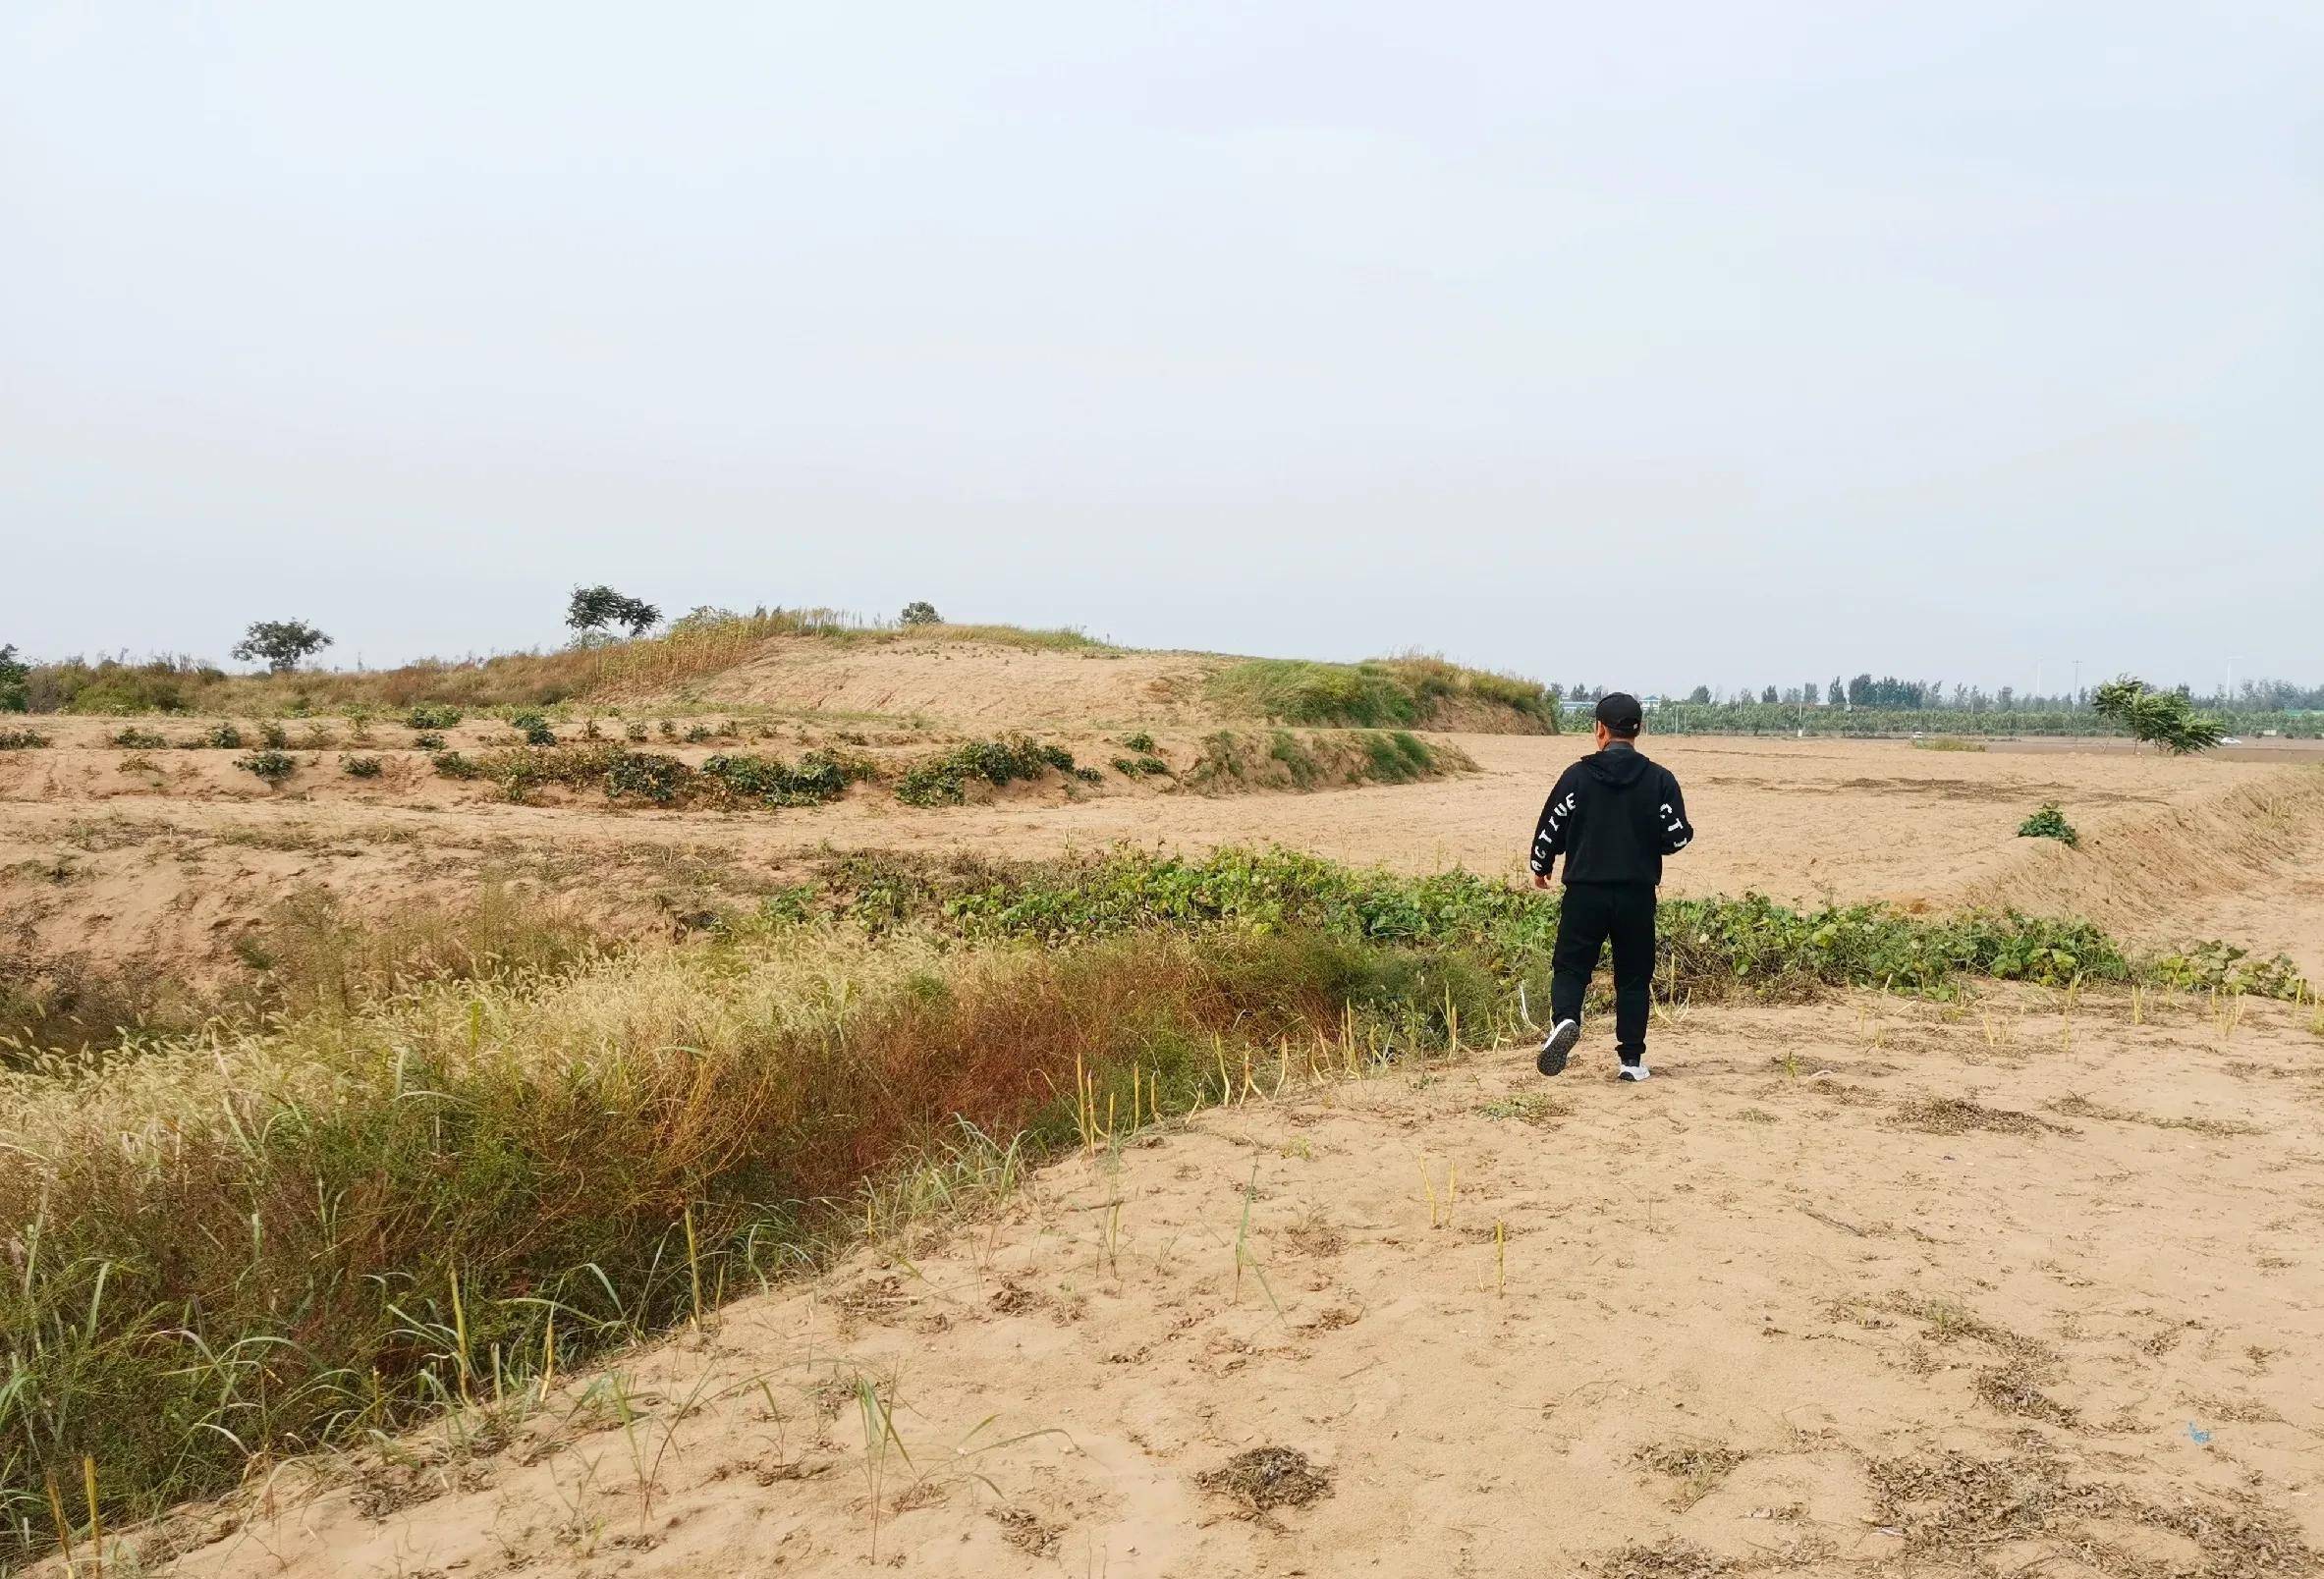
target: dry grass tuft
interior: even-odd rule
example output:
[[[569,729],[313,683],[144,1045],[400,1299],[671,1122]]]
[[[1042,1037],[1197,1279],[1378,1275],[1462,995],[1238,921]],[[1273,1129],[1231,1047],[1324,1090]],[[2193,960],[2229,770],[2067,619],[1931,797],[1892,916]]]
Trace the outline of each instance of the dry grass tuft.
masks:
[[[1673,1497],[1674,1505],[1681,1509],[1688,1508],[1710,1493],[1748,1456],[1745,1452],[1720,1443],[1683,1441],[1644,1445],[1632,1452],[1633,1461],[1681,1482]]]
[[[2051,1123],[2033,1115],[1986,1106],[1966,1099],[1950,1097],[1921,1097],[1898,1103],[1887,1121],[1890,1125],[1933,1134],[1956,1135],[1976,1131],[2034,1136],[2074,1133],[2069,1126]]]
[[[2002,1412],[2069,1428],[2078,1425],[2078,1411],[2050,1399],[2038,1387],[2034,1368],[2022,1362],[1981,1370],[1972,1385],[1977,1396],[1990,1406]]]
[[[2115,1108],[2089,1100],[2076,1093],[2046,1104],[2049,1111],[2067,1117],[2142,1125],[2192,1132],[2218,1138],[2225,1138],[2264,1133],[2262,1127],[2242,1120],[2165,1116]]]
[[[1718,1579],[1737,1570],[1736,1562],[1674,1537],[1652,1547],[1633,1545],[1617,1550],[1587,1566],[1603,1579]]]
[[[1017,1505],[1004,1505],[991,1508],[988,1515],[1001,1526],[1003,1538],[1009,1545],[1032,1556],[1047,1557],[1055,1554],[1062,1539],[1063,1528],[1045,1522],[1029,1510]]]
[[[1240,1502],[1251,1515],[1280,1506],[1307,1506],[1330,1492],[1330,1475],[1314,1465],[1299,1450],[1278,1445],[1247,1449],[1219,1468],[1202,1474],[1197,1482],[1206,1490]]]

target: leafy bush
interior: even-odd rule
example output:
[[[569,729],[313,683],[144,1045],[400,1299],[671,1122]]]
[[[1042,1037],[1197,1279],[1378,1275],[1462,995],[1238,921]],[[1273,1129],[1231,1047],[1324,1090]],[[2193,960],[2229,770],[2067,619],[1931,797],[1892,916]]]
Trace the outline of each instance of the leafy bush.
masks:
[[[446,737],[442,734],[433,732],[421,732],[415,735],[412,742],[415,747],[422,750],[435,751],[443,749],[446,744]]]
[[[643,721],[631,721],[624,726],[624,738],[631,742],[644,742],[648,737],[648,729]]]
[[[2019,826],[2018,837],[2044,838],[2054,840],[2073,847],[2078,846],[2078,833],[2064,817],[2058,802],[2051,801],[2045,803]]]
[[[17,750],[42,748],[51,745],[50,738],[34,730],[24,729],[18,730],[0,731],[0,750]]]
[[[1129,751],[1152,755],[1157,749],[1153,736],[1149,734],[1141,732],[1125,736],[1121,742]]]
[[[158,749],[166,747],[169,743],[165,737],[157,733],[141,729],[134,725],[124,727],[109,737],[109,744],[127,749]]]
[[[458,781],[475,780],[483,775],[483,768],[476,762],[457,750],[446,750],[435,755],[431,760],[435,771],[442,777]]]
[[[264,749],[236,760],[235,766],[263,780],[271,787],[278,787],[292,777],[298,766],[296,759],[279,749]]]
[[[29,710],[28,682],[30,672],[29,666],[19,659],[18,650],[13,644],[0,645],[0,713],[21,713]]]
[[[544,716],[537,711],[519,711],[511,715],[510,723],[526,744],[534,746],[549,746],[557,743],[556,736]]]
[[[867,758],[845,758],[824,752],[806,752],[794,767],[777,759],[747,754],[719,754],[706,759],[699,772],[728,797],[757,800],[773,806],[804,806],[841,798],[851,784],[871,779],[875,771]]]
[[[914,601],[907,604],[901,612],[899,623],[906,627],[911,627],[940,624],[941,618],[934,606],[926,601]]]
[[[896,793],[907,804],[922,807],[963,803],[968,784],[979,779],[998,788],[1012,782],[1036,779],[1048,768],[1071,774],[1077,766],[1070,752],[1054,745],[1039,743],[1024,735],[969,742],[909,768],[898,784]]]
[[[347,776],[360,779],[376,779],[382,774],[382,761],[377,755],[356,755],[342,758],[342,770]]]
[[[1168,763],[1152,755],[1119,756],[1112,759],[1112,765],[1117,772],[1127,777],[1133,778],[1170,775],[1172,771]]]
[[[441,732],[455,727],[462,721],[463,713],[459,708],[444,704],[421,703],[412,707],[404,718],[405,725],[415,732]]]
[[[2246,950],[2212,940],[2182,952],[2161,955],[2150,963],[2147,974],[2160,985],[2186,990],[2257,996],[2280,1001],[2298,1002],[2306,993],[2306,984],[2296,963],[2284,954],[2256,958]]]
[[[245,743],[242,734],[235,725],[227,721],[221,721],[194,740],[185,742],[185,748],[241,749]]]
[[[288,748],[290,743],[288,733],[281,724],[269,721],[261,725],[260,730],[261,744],[270,751],[280,751]]]

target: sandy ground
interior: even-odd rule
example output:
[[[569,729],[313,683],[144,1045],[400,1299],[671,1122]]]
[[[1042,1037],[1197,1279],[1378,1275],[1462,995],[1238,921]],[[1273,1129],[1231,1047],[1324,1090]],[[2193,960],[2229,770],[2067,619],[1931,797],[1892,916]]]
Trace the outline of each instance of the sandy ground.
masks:
[[[769,641],[758,657],[703,683],[692,696],[705,702],[844,715],[903,718],[916,715],[959,723],[1030,727],[1059,723],[1114,725],[1189,721],[1201,715],[1200,692],[1204,680],[1228,660],[1204,654],[1026,649],[986,642],[899,639],[876,643],[844,643],[809,637]]]
[[[317,883],[364,902],[458,895],[488,870],[542,884],[612,924],[639,926],[766,892],[831,847],[1044,854],[1130,842],[1194,851],[1228,843],[1269,843],[1419,872],[1457,864],[1516,879],[1545,789],[1582,746],[1571,737],[1453,735],[1481,771],[1416,786],[1210,797],[1111,785],[1101,792],[1058,786],[970,807],[916,811],[869,789],[833,807],[746,815],[609,809],[597,802],[517,807],[433,777],[415,753],[393,753],[380,780],[359,783],[318,768],[284,793],[269,793],[222,752],[158,752],[159,776],[122,772],[119,749],[94,747],[105,725],[84,725],[90,744],[0,757],[0,894],[20,945],[44,953],[221,966],[229,941],[295,886]],[[1763,892],[1785,899],[1882,899],[1927,908],[1978,901],[2090,914],[2145,943],[2222,936],[2324,969],[2324,767],[2094,753],[1932,752],[1902,742],[1677,738],[1646,743],[1682,776],[1699,839],[1667,868],[1669,893]],[[2086,838],[2078,852],[2015,838],[2017,823],[2045,799],[2058,799]],[[2291,806],[2282,817],[2255,819],[2236,796]]]
[[[510,1435],[439,1430],[395,1450],[287,1471],[262,1492],[178,1521],[182,1576],[952,1574],[957,1575],[1718,1574],[2275,1575],[2324,1572],[2323,1043],[2280,1006],[2225,1023],[2197,1000],[2080,1002],[2023,993],[1949,1008],[1866,998],[1798,1008],[1697,1010],[1657,1028],[1655,1081],[1618,1086],[1599,1040],[1555,1083],[1515,1052],[1212,1111],[1122,1149],[1052,1166],[987,1215],[858,1256],[817,1282],[731,1304],[708,1325],[571,1384]],[[860,1387],[892,1408],[897,1441],[867,1451]]]

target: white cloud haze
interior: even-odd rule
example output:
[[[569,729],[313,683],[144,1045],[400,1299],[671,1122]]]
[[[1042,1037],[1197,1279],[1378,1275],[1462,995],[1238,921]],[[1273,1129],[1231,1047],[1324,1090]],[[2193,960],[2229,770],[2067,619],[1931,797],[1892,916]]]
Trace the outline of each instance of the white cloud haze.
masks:
[[[154,6],[22,2],[0,16],[0,633],[36,654],[225,650],[251,618],[300,615],[336,633],[342,663],[554,642],[566,589],[602,579],[666,606],[809,602],[884,613],[923,596],[954,617],[1073,625],[1134,642],[1347,658],[1415,645],[1555,681],[1663,687],[1804,682],[1861,669],[1996,685],[2133,669],[2162,681],[2324,676],[2324,13],[2297,5],[1027,6]]]

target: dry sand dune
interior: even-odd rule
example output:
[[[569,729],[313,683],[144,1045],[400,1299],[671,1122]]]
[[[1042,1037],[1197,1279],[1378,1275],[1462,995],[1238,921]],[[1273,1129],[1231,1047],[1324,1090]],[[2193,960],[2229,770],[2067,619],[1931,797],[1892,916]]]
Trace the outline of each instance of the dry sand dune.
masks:
[[[1599,1045],[1554,1085],[1514,1053],[1214,1111],[1120,1150],[1051,1166],[984,1217],[857,1255],[823,1280],[731,1305],[707,1326],[576,1379],[506,1441],[440,1431],[385,1453],[293,1469],[231,1506],[179,1521],[182,1576],[1014,1574],[1564,1574],[2296,1575],[2324,1571],[2324,1158],[2316,1143],[2324,1046],[2276,1007],[2225,1029],[2190,1000],[2130,1023],[2126,1005],[2023,995],[1966,1010],[1886,1001],[1692,1013],[1659,1031],[1657,1080],[1620,1087]],[[895,1442],[867,1453],[860,1387],[893,1411]]]

